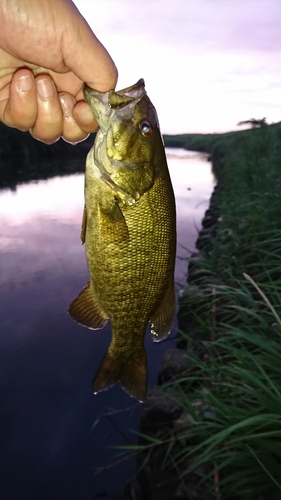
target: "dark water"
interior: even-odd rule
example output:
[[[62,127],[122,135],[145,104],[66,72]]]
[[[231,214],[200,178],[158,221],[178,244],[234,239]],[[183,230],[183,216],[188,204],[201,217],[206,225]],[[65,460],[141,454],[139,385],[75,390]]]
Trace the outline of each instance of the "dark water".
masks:
[[[133,459],[123,461],[114,447],[137,441],[136,431],[143,406],[132,399],[117,386],[106,392],[94,396],[91,391],[91,381],[110,342],[110,328],[93,332],[76,324],[66,313],[69,304],[82,289],[88,278],[84,252],[79,240],[83,202],[83,175],[73,175],[22,185],[14,192],[8,191],[0,192],[0,396],[0,498],[4,500],[85,500],[122,494],[125,483],[134,476],[135,464]],[[177,199],[179,254],[186,257],[188,249],[192,251],[203,214],[207,207],[213,184],[209,163],[199,155],[171,149],[168,153],[169,165]],[[148,337],[146,341],[150,386],[156,382],[162,353],[173,344],[176,325],[170,340],[154,345]],[[186,262],[177,260],[176,281],[185,283]]]

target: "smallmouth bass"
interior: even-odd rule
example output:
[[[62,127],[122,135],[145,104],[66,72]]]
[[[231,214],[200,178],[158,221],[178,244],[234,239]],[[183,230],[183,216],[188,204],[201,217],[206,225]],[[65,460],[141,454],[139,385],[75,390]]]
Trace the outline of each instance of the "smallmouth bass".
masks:
[[[99,127],[94,144],[87,157],[85,179],[85,207],[82,224],[81,239],[85,246],[90,279],[84,289],[69,307],[69,313],[78,323],[92,329],[100,329],[110,320],[112,331],[112,341],[93,381],[94,393],[107,389],[119,381],[122,387],[133,397],[141,401],[145,399],[147,388],[147,366],[144,339],[147,325],[149,321],[152,340],[157,342],[166,338],[172,325],[175,311],[174,274],[176,243],[176,216],[174,195],[167,165],[165,152],[156,112],[145,90],[142,78],[134,85],[120,91],[98,92],[85,85],[84,96],[96,117]]]

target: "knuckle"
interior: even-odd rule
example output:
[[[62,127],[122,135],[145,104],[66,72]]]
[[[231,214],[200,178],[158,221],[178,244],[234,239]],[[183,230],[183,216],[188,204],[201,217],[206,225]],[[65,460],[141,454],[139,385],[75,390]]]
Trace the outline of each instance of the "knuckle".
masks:
[[[60,135],[51,137],[49,136],[48,138],[46,135],[38,133],[32,129],[29,130],[31,136],[38,141],[42,142],[48,145],[49,145],[53,144],[59,140],[61,136]]]
[[[89,134],[82,131],[70,132],[66,130],[65,129],[62,136],[65,141],[71,143],[78,143],[83,141],[87,138]]]
[[[3,117],[3,122],[7,125],[18,129],[24,131],[28,130],[33,127],[36,120],[37,113],[37,109],[35,107],[31,106],[21,103],[16,104],[11,101],[9,101],[6,106],[4,110]]]
[[[34,121],[35,121],[34,117],[30,117],[20,114],[18,114],[6,113],[3,118],[3,121],[7,126],[12,127],[24,132],[27,131],[34,126]]]
[[[62,128],[61,124],[55,123],[57,124],[49,123],[48,121],[44,121],[40,120],[40,121],[36,122],[34,126],[34,127],[31,128],[31,133],[34,138],[40,141],[44,142],[48,144],[52,144],[58,140],[61,137],[62,133]]]
[[[77,123],[74,117],[73,116],[69,116],[64,118],[62,136],[66,142],[75,143],[83,141],[88,135],[88,131],[84,131]]]

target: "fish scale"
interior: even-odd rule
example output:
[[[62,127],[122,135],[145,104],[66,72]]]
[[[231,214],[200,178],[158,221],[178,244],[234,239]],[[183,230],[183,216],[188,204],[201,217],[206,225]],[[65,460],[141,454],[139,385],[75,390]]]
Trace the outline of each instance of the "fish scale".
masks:
[[[95,329],[103,327],[109,318],[112,329],[112,341],[93,382],[93,389],[95,393],[110,387],[119,381],[122,387],[132,396],[142,401],[145,397],[147,388],[147,371],[144,339],[147,325],[150,321],[151,338],[155,341],[163,340],[168,334],[172,324],[175,310],[174,275],[176,240],[176,225],[175,202],[156,112],[144,89],[144,83],[141,79],[136,85],[117,92],[100,93],[86,86],[84,93],[87,101],[96,115],[100,128],[97,134],[94,146],[87,156],[85,186],[85,210],[83,218],[82,239],[85,244],[90,281],[69,308],[70,315],[82,325]]]

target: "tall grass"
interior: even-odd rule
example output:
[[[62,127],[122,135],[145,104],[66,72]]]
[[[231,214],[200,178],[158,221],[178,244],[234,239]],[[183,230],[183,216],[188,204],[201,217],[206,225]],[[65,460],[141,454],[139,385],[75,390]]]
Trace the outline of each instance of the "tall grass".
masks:
[[[263,290],[259,300],[251,291],[257,289],[245,281],[232,287],[224,286],[218,287],[216,291],[217,309],[219,315],[225,316],[225,321],[216,321],[216,309],[209,307],[209,314],[205,313],[204,324],[215,340],[205,342],[205,355],[202,360],[190,356],[190,363],[194,369],[180,380],[166,386],[165,390],[177,395],[178,400],[185,410],[186,426],[173,442],[173,462],[177,464],[181,477],[186,476],[200,465],[204,465],[204,475],[197,485],[205,482],[207,486],[201,498],[209,498],[210,492],[219,487],[221,498],[254,499],[281,498],[281,340],[280,319],[277,312],[280,303],[281,293],[271,286],[262,286],[268,295]],[[217,470],[217,482],[209,479],[214,476]],[[272,292],[274,292],[274,302],[272,302]],[[224,309],[223,314],[219,305]]]
[[[194,473],[197,478],[193,486],[201,498],[255,500],[280,500],[281,494],[281,243],[281,126],[263,128],[252,133],[228,136],[212,147],[216,149],[214,167],[219,186],[216,201],[220,217],[210,233],[211,243],[200,251],[200,259],[195,259],[189,284],[185,291],[182,305],[186,310],[190,321],[197,326],[197,333],[204,332],[204,355],[200,357],[187,350],[189,367],[181,378],[162,386],[161,390],[176,400],[183,410],[182,415],[170,430],[161,431],[152,438],[157,440],[148,449],[161,453],[161,468],[176,470],[180,479],[188,482]],[[181,332],[182,337],[186,337],[188,346],[190,340],[185,332]]]

